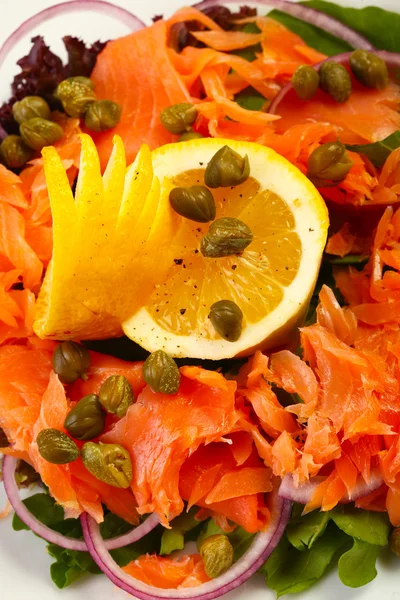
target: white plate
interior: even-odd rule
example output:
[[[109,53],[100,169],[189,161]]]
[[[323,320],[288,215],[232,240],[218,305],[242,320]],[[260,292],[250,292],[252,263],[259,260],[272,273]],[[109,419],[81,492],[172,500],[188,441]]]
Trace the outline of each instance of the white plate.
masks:
[[[12,532],[10,517],[0,521],[0,598],[6,600],[80,600],[84,597],[99,600],[128,600],[128,595],[118,589],[102,576],[93,576],[62,591],[54,586],[49,576],[49,569],[52,559],[46,554],[45,543],[29,532]],[[342,585],[334,570],[320,583],[307,592],[294,596],[300,600],[353,600],[400,600],[399,560],[388,554],[380,561],[377,578],[368,586],[353,590]],[[128,29],[122,24],[97,14],[81,13],[77,19],[72,16],[64,16],[44,25],[31,34],[43,33],[54,51],[61,51],[60,38],[67,34],[78,35],[91,42],[100,38],[108,39],[128,33]],[[25,19],[42,9],[57,3],[47,0],[0,0],[0,44]],[[176,9],[191,2],[182,0],[120,0],[115,2],[135,13],[147,23],[151,23],[151,17],[156,14],[170,14]],[[226,600],[274,600],[275,594],[266,588],[261,576],[256,576],[252,581],[235,592],[225,596]],[[13,73],[18,72],[14,63],[30,48],[29,39],[19,43],[0,72],[2,84],[0,95],[3,99],[8,97],[8,84]],[[360,7],[374,4],[384,8],[399,10],[399,0],[338,0],[340,4]],[[4,491],[0,485],[0,510],[5,500]]]

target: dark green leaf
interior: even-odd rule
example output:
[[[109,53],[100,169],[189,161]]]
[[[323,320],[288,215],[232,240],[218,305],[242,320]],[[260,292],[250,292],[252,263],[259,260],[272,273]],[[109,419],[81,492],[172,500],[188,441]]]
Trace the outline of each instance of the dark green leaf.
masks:
[[[299,551],[293,547],[286,548],[289,542],[284,538],[268,560],[262,571],[266,574],[267,585],[276,592],[278,598],[286,594],[300,592],[309,588],[321,578],[336,554],[345,545],[348,538],[332,524],[329,524],[325,535],[317,540],[310,549]]]
[[[377,574],[376,567],[376,561],[381,548],[380,546],[369,544],[355,539],[353,547],[340,557],[338,567],[338,573],[341,580],[345,585],[354,588],[360,587],[367,584],[375,578]]]
[[[269,16],[280,22],[290,30],[300,36],[308,45],[322,53],[330,56],[346,52],[352,49],[347,43],[331,35],[319,28],[309,23],[307,23],[280,11],[274,10],[269,13]]]
[[[380,546],[384,546],[388,543],[388,539],[390,531],[390,526],[387,514],[358,509],[351,505],[342,505],[331,511],[330,516],[337,526],[348,535],[354,538],[367,543]]]
[[[369,259],[369,257],[365,255],[347,255],[343,257],[333,258],[328,261],[333,265],[361,265],[366,263]]]
[[[346,145],[347,149],[364,155],[377,167],[381,168],[392,151],[400,147],[400,130],[395,132],[383,140],[373,143],[361,145]]]
[[[240,50],[232,51],[232,54],[239,56],[246,60],[250,62],[254,61],[256,58],[256,54],[262,51],[261,44],[257,44]],[[247,33],[260,33],[260,30],[255,23],[246,23],[242,30]]]
[[[247,88],[235,96],[235,102],[240,106],[245,109],[250,110],[260,111],[265,104],[266,100],[263,96],[257,93],[257,91],[252,88]]]
[[[369,6],[359,9],[341,6],[335,3],[329,2],[322,0],[310,0],[302,3],[307,6],[323,12],[339,20],[364,36],[377,48],[395,52],[400,52],[400,14],[379,8],[376,6]]]
[[[172,529],[165,529],[162,535],[160,554],[163,555],[168,555],[177,550],[183,550],[185,543],[185,534],[199,526],[199,522],[195,518],[196,513],[198,512],[198,508],[193,508],[187,513],[183,513],[171,522]]]
[[[63,589],[74,583],[80,579],[86,576],[87,572],[83,571],[78,567],[71,567],[62,562],[54,562],[50,567],[50,574],[51,578],[54,583],[59,589]]]
[[[294,547],[301,551],[311,548],[318,538],[320,538],[326,530],[330,517],[329,512],[322,512],[314,511],[304,516],[296,519],[292,519],[286,530],[286,534],[289,541]]]
[[[32,514],[45,525],[50,526],[63,520],[64,512],[61,506],[57,505],[53,499],[46,494],[40,493],[31,496],[24,501],[25,505]],[[12,525],[15,531],[25,530],[23,529],[29,530],[29,528],[14,514]]]
[[[119,566],[125,566],[130,562],[136,559],[140,556],[147,553],[151,554],[158,553],[160,546],[163,528],[159,526],[140,540],[123,548],[111,551],[110,553]]]

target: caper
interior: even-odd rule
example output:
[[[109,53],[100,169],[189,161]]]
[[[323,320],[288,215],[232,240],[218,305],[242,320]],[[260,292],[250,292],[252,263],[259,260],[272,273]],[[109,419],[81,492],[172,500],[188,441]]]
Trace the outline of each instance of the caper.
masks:
[[[178,140],[180,142],[190,141],[191,140],[204,138],[204,137],[201,133],[191,130],[185,132],[181,134]]]
[[[362,49],[358,49],[351,54],[349,61],[351,69],[354,75],[364,86],[381,90],[387,86],[389,82],[388,68],[384,60],[375,54]]]
[[[349,99],[352,89],[352,85],[350,76],[346,68],[342,65],[333,61],[329,61],[322,64],[319,70],[320,82],[320,86],[323,91],[327,93],[338,103],[344,103]]]
[[[103,432],[105,424],[105,413],[97,395],[93,394],[83,397],[71,410],[65,420],[64,427],[71,436],[79,440],[90,440],[98,436]]]
[[[70,117],[82,117],[90,104],[96,101],[96,95],[93,89],[93,85],[90,79],[82,77],[72,77],[63,81],[58,85],[54,94],[57,99],[60,100],[65,111]]]
[[[97,132],[102,132],[114,128],[119,123],[121,115],[121,109],[118,103],[107,100],[100,100],[89,105],[85,114],[85,125],[90,129]]]
[[[320,78],[318,72],[310,66],[307,65],[303,65],[297,68],[292,78],[292,85],[296,92],[298,97],[303,100],[310,100],[314,96],[317,91],[319,86]]]
[[[178,135],[183,133],[186,131],[190,131],[191,127],[197,118],[197,110],[194,105],[187,103],[179,103],[165,108],[161,113],[160,118],[163,125],[168,132]]]
[[[391,551],[397,556],[400,557],[400,527],[395,527],[397,528],[394,528],[390,536],[389,542]]]
[[[120,418],[124,416],[130,406],[134,401],[134,394],[130,383],[127,378],[121,375],[114,375],[107,378],[102,385],[99,392],[99,399],[101,404],[108,413],[113,414]]]
[[[180,374],[179,369],[175,361],[168,354],[161,350],[159,350],[152,353],[145,361],[143,367],[143,376],[145,381],[154,392],[166,394],[174,394],[178,391],[180,383]]]
[[[40,455],[48,462],[54,464],[66,464],[75,461],[79,455],[79,450],[75,442],[64,433],[57,429],[49,428],[41,431],[38,435],[36,440]]]
[[[14,103],[12,110],[14,119],[20,124],[35,117],[39,117],[47,120],[51,120],[51,110],[46,100],[39,96],[27,96],[20,101]]]
[[[20,133],[22,138],[26,145],[33,149],[38,151],[42,149],[43,147],[52,145],[63,138],[64,132],[61,126],[54,122],[37,117],[23,122],[20,126]]]
[[[3,163],[4,161],[5,166],[11,169],[17,169],[21,168],[34,157],[34,153],[31,148],[28,147],[20,136],[16,135],[8,135],[2,142],[0,146],[0,158]]]
[[[56,348],[53,354],[52,361],[53,369],[58,376],[61,382],[67,384],[75,382],[78,378],[87,379],[86,371],[87,371],[90,365],[90,355],[87,349],[83,346],[75,342],[66,341],[59,344]]]
[[[211,188],[226,187],[236,186],[247,180],[250,174],[250,168],[248,156],[241,157],[238,153],[231,149],[229,146],[225,145],[214,155],[208,164],[205,172],[204,179],[206,185]]]
[[[130,456],[127,450],[118,444],[98,444],[91,442],[87,442],[82,448],[81,453],[82,461],[88,471],[98,479],[114,487],[121,488],[128,488],[132,480],[132,464]]]
[[[228,300],[220,300],[211,305],[209,316],[210,320],[214,328],[218,333],[222,337],[228,341],[233,342],[237,341],[241,335],[243,319],[243,314],[239,306],[235,302]]]
[[[320,185],[327,181],[337,183],[343,181],[351,169],[353,162],[350,158],[344,145],[339,141],[325,143],[313,151],[309,158],[307,175],[316,185]]]
[[[6,434],[2,428],[0,428],[0,448],[5,448],[9,446],[10,444]]]
[[[212,579],[213,579],[221,575],[231,567],[233,563],[234,552],[233,547],[226,535],[218,534],[209,537],[205,539],[200,548],[200,554],[203,560],[205,572]]]
[[[209,189],[204,186],[199,185],[195,185],[190,187],[177,187],[172,189],[169,195],[169,200],[172,207],[178,214],[193,221],[201,223],[206,223],[215,219],[216,213],[216,208],[215,201],[212,194]]]
[[[242,221],[233,217],[221,217],[211,224],[208,232],[201,240],[200,250],[205,257],[212,258],[216,258],[229,256],[241,253],[253,240],[253,234],[250,228]]]

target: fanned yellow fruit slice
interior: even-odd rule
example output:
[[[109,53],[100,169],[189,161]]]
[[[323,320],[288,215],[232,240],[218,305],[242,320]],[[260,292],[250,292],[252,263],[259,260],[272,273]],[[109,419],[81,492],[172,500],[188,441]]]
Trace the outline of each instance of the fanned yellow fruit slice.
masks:
[[[203,139],[161,147],[152,153],[154,175],[162,182],[160,200],[163,210],[158,213],[164,227],[156,226],[148,241],[149,254],[143,257],[141,268],[155,268],[159,231],[169,239],[175,222],[175,233],[163,255],[157,254],[164,262],[157,284],[146,304],[123,323],[124,333],[151,352],[161,348],[175,356],[208,359],[221,359],[249,353],[257,347],[266,348],[286,341],[286,336],[303,317],[315,284],[327,235],[328,219],[326,207],[317,190],[300,171],[272,150],[257,144],[227,140]],[[252,242],[241,254],[222,258],[205,258],[199,251],[201,239],[209,229],[209,224],[199,224],[174,214],[167,200],[171,187],[204,184],[204,174],[207,164],[216,152],[226,144],[243,156],[248,154],[250,165],[250,179],[237,187],[212,189],[217,207],[217,217],[226,216],[239,218],[251,228],[254,237]],[[215,331],[208,317],[211,305],[220,300],[233,300],[241,309],[244,316],[242,334],[235,343],[225,340]]]
[[[143,305],[158,278],[164,278],[169,267],[165,259],[164,248],[170,245],[175,230],[174,215],[166,211],[166,200],[161,197],[159,179],[153,175],[151,152],[147,146],[142,147],[134,163],[127,170],[123,143],[117,135],[114,140],[114,148],[107,168],[102,178],[96,148],[90,136],[82,135],[81,163],[74,200],[63,166],[55,149],[50,147],[43,150],[46,178],[53,218],[53,255],[38,300],[34,330],[39,337],[57,339],[100,339],[122,335],[121,322]],[[142,269],[141,260],[148,261],[149,255],[154,256],[155,264]]]

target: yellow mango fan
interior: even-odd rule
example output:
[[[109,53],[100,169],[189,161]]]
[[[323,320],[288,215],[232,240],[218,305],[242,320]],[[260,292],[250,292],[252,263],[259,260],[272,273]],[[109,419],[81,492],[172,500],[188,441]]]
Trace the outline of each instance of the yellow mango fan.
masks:
[[[43,153],[47,183],[53,216],[53,256],[40,293],[34,330],[40,337],[56,339],[98,339],[118,336],[124,333],[149,351],[162,349],[174,356],[219,359],[248,354],[256,348],[264,348],[283,343],[305,313],[315,284],[326,239],[328,224],[327,209],[317,190],[299,170],[271,149],[252,143],[207,138],[167,145],[151,152],[147,146],[142,147],[133,165],[126,169],[124,148],[120,138],[115,135],[113,152],[102,178],[96,149],[90,137],[82,134],[81,165],[74,199],[62,164],[54,148],[44,148]],[[204,186],[205,169],[216,153],[226,145],[241,156],[248,156],[250,175],[234,186],[206,189],[206,198],[214,197],[215,207],[207,223],[190,220],[182,208],[182,192],[170,194],[175,187]],[[240,222],[244,232],[251,230],[248,244],[235,253],[214,255],[203,251],[205,242],[221,235],[220,218],[227,218],[229,227]],[[230,304],[241,317],[240,327],[232,339],[225,338],[218,327],[218,310],[210,307],[223,300],[223,311]]]

